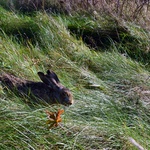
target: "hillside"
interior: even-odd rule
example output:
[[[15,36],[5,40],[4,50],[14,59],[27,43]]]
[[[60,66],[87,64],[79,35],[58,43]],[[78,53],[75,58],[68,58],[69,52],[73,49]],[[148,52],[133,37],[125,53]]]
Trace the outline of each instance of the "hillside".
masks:
[[[149,30],[138,25],[133,22],[118,22],[118,20],[107,14],[103,15],[84,13],[76,13],[72,15],[49,13],[39,11],[29,14],[19,12],[0,7],[0,72],[7,72],[22,78],[34,81],[40,81],[37,72],[40,71],[45,72],[50,69],[56,72],[62,83],[64,85],[72,91],[74,98],[74,104],[68,108],[61,105],[54,105],[56,106],[37,104],[32,103],[32,99],[24,97],[20,97],[18,93],[15,93],[10,90],[4,90],[3,86],[0,86],[0,150],[22,149],[39,150],[56,150],[60,149],[69,150],[132,150],[137,149],[135,145],[129,141],[129,136],[146,149],[150,149],[150,54],[150,40]],[[46,110],[55,111],[62,108],[66,111],[62,115],[62,121],[58,127],[49,130],[46,123],[47,119]]]

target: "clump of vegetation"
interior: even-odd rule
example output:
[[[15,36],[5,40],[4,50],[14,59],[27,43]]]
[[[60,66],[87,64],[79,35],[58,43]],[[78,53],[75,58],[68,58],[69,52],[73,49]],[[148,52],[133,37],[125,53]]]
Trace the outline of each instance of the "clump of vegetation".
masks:
[[[91,15],[92,16],[87,15],[89,16],[78,17],[80,16],[68,17],[66,25],[73,35],[74,33],[78,39],[82,38],[85,43],[91,48],[102,51],[105,50],[112,50],[110,47],[113,45],[117,47],[117,50],[123,54],[125,53],[131,57],[139,61],[146,62],[150,63],[149,61],[150,59],[150,51],[148,50],[149,44],[148,36],[149,37],[150,36],[148,32],[137,27],[128,25],[123,25],[114,18],[112,20],[111,16],[100,16],[102,17],[98,19]],[[139,34],[142,36],[135,37],[135,32]],[[105,24],[103,21],[105,17]],[[146,41],[144,40],[147,39]]]
[[[15,11],[3,9],[5,7],[0,7],[0,16],[1,20],[0,25],[0,72],[8,72],[25,79],[34,80],[38,81],[37,72],[52,69],[58,74],[62,83],[72,91],[75,102],[73,106],[64,109],[61,105],[47,106],[40,104],[31,104],[29,98],[25,97],[20,97],[18,93],[14,93],[8,90],[6,91],[0,85],[0,127],[2,132],[0,134],[0,149],[71,149],[88,149],[123,149],[127,150],[136,149],[135,145],[128,139],[133,139],[140,145],[146,149],[150,149],[150,121],[149,108],[150,90],[149,43],[149,31],[146,25],[144,29],[141,26],[130,20],[123,20],[125,16],[118,22],[119,15],[114,17],[115,11],[113,6],[109,7],[110,13],[106,10],[101,14],[100,12],[88,14],[92,9],[92,7],[83,12],[72,13],[72,15],[56,14],[49,14],[37,11],[32,15]],[[47,129],[47,117],[45,111],[54,112],[63,109],[65,110],[61,117],[61,125],[56,128]],[[90,47],[85,40],[85,35],[90,35],[92,42],[96,33],[96,48]],[[119,10],[118,11],[123,13],[127,9],[126,1],[120,1],[121,3],[117,5]],[[57,116],[53,117],[48,117],[53,119],[54,127],[59,122]],[[97,41],[97,36],[104,46],[98,45],[100,41]],[[101,37],[102,33],[103,30],[106,35]],[[107,2],[107,6],[111,5]],[[117,41],[115,36],[117,35]]]

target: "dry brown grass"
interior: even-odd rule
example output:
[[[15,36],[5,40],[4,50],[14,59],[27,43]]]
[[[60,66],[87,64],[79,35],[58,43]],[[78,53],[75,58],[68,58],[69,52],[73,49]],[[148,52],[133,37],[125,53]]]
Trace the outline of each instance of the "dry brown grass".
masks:
[[[20,10],[28,11],[37,10],[41,10],[60,12],[64,12],[68,14],[70,14],[74,12],[79,12],[83,11],[90,12],[96,11],[96,13],[100,13],[101,14],[105,13],[110,15],[121,20],[122,19],[128,21],[133,21],[137,24],[143,27],[143,28],[150,29],[150,1],[148,0],[17,0],[11,1],[13,0],[8,0],[7,3],[10,7],[16,8]]]
[[[116,17],[120,19],[124,19],[128,21],[134,21],[138,24],[145,28],[149,28],[150,22],[150,1],[148,0],[76,0],[63,0],[63,2],[69,4],[71,9],[69,10],[79,11],[83,10],[90,11],[96,11],[100,13],[106,13],[113,16],[114,17]]]

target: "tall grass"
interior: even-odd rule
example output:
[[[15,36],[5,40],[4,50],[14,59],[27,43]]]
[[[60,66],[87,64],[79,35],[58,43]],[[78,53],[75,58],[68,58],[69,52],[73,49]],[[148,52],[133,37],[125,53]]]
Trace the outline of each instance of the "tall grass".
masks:
[[[1,85],[0,88],[0,149],[64,149],[73,150],[105,149],[122,149],[131,150],[137,148],[129,142],[128,138],[131,137],[146,149],[150,149],[150,132],[149,99],[149,95],[143,95],[142,93],[150,90],[149,74],[148,67],[140,62],[136,61],[124,53],[120,53],[119,48],[126,46],[121,42],[118,48],[114,42],[108,49],[96,51],[88,47],[82,40],[82,38],[76,39],[76,36],[71,34],[67,28],[68,22],[73,21],[74,16],[65,17],[54,15],[50,15],[38,12],[32,16],[21,15],[7,11],[1,8],[0,18],[2,23],[0,27],[1,28],[0,39],[0,71],[12,73],[22,78],[39,81],[37,74],[38,71],[45,71],[50,68],[57,73],[62,83],[70,89],[73,93],[75,101],[74,105],[68,108],[61,106],[46,106],[38,104],[29,105],[30,98],[20,97],[18,94],[11,91],[5,91]],[[46,122],[47,120],[45,110],[54,111],[60,109],[65,109],[65,113],[61,116],[63,120],[59,127],[48,130]],[[144,38],[140,35],[143,35],[147,44],[149,39],[141,32],[136,29],[132,30],[133,26],[131,24],[126,26],[134,33],[135,38]],[[30,36],[23,37],[25,30],[21,30],[22,27],[26,28]],[[141,43],[144,41],[139,39]],[[90,19],[84,18],[90,21]]]

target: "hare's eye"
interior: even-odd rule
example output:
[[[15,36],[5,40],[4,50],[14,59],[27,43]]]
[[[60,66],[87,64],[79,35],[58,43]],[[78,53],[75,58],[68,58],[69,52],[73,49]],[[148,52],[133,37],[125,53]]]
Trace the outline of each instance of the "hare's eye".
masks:
[[[66,97],[68,96],[68,93],[63,93],[63,96]]]

